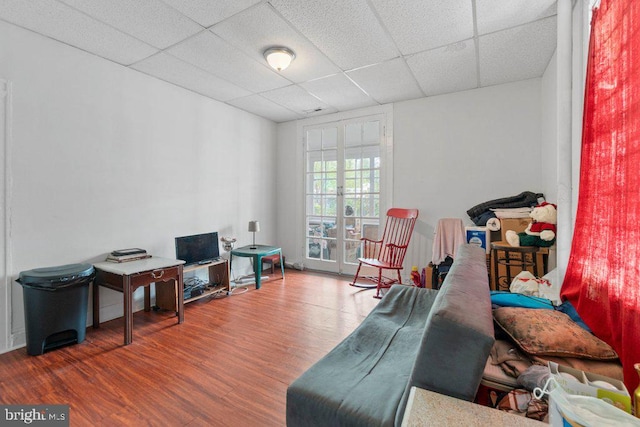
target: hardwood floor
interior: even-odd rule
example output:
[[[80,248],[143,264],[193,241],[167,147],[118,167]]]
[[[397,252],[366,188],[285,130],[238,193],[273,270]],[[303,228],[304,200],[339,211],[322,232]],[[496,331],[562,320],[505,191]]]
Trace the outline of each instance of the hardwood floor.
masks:
[[[285,280],[275,279],[263,283],[261,290],[250,288],[247,292],[221,298],[196,301],[185,306],[185,323],[177,325],[173,312],[135,312],[132,345],[123,346],[123,317],[101,324],[101,329],[88,328],[85,342],[52,351],[40,356],[28,356],[24,348],[0,355],[0,403],[5,404],[70,404],[70,426],[281,426],[285,425],[286,387],[297,377],[350,333],[379,301],[373,297],[375,291],[349,287],[350,278],[287,270]]]

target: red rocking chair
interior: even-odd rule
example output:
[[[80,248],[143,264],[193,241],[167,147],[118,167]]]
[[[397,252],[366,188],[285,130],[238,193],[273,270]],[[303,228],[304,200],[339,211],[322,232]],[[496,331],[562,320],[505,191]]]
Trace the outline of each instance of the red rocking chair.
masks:
[[[403,262],[418,214],[418,209],[408,209],[392,208],[387,211],[387,218],[385,228],[381,240],[376,241],[366,238],[362,238],[362,258],[358,258],[359,266],[351,286],[370,288],[377,287],[375,298],[381,298],[380,292],[382,288],[388,288],[395,283],[401,283],[400,271],[403,267]],[[357,284],[362,264],[378,269],[378,276],[365,276],[365,278],[375,283],[375,285]],[[397,279],[389,278],[382,275],[382,270],[397,270]]]

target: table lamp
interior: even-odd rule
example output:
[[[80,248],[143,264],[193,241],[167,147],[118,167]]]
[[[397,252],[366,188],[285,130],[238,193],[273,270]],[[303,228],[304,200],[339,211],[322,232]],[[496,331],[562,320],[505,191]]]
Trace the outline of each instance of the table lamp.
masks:
[[[255,220],[251,221],[249,221],[248,227],[248,231],[253,233],[253,243],[250,249],[256,249],[257,247],[255,241],[255,233],[260,231],[260,226],[259,221]]]

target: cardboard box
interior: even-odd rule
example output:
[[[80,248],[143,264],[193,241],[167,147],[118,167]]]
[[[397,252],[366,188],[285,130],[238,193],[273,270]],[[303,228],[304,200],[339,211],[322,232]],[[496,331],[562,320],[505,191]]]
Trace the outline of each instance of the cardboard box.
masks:
[[[482,247],[488,254],[490,251],[490,235],[488,230],[486,227],[470,226],[465,227],[466,241],[469,245],[470,244]]]
[[[601,375],[595,374],[564,366],[553,362],[549,362],[549,370],[551,375],[566,392],[571,394],[596,397],[602,399],[631,414],[632,409],[630,396],[624,384],[620,381]]]
[[[506,241],[505,235],[507,230],[512,230],[518,233],[522,232],[525,230],[532,220],[531,218],[506,218],[500,220],[500,225],[501,241]]]
[[[430,261],[429,264],[422,270],[424,270],[425,280],[425,288],[430,289],[434,289],[433,282],[433,273],[434,267],[433,265]]]

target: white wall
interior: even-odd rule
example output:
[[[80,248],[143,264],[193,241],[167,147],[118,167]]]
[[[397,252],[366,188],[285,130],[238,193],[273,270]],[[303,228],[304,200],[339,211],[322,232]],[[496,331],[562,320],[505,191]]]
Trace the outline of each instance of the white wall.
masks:
[[[221,236],[237,236],[241,245],[251,241],[246,222],[254,218],[262,222],[258,241],[275,241],[276,231],[274,192],[276,169],[264,166],[275,164],[276,125],[272,122],[147,76],[14,26],[0,22],[0,77],[13,83],[12,136],[8,142],[11,173],[8,204],[4,209],[10,216],[8,283],[25,269],[71,263],[101,261],[113,248],[144,247],[156,256],[175,257],[174,236],[219,230]],[[12,302],[11,337],[8,348],[24,344],[24,318],[21,287],[13,282],[8,291]],[[121,294],[102,288],[101,314],[107,319],[122,316]],[[141,304],[142,289],[136,295],[138,309]]]
[[[303,184],[302,141],[298,141],[297,130],[297,120],[278,124],[277,129],[277,167],[278,171],[277,180],[277,193],[276,198],[278,207],[277,226],[278,243],[281,247],[287,264],[302,261],[301,254],[304,246],[300,239],[304,236],[303,229]]]
[[[430,261],[434,227],[440,217],[459,217],[472,225],[465,211],[481,202],[501,197],[511,196],[527,190],[539,192],[542,185],[540,174],[541,151],[540,147],[541,125],[540,78],[521,82],[397,103],[393,107],[393,140],[394,148],[393,205],[400,207],[416,207],[420,209],[420,215],[405,266],[417,265],[423,267]],[[301,256],[300,234],[292,229],[293,219],[302,212],[302,204],[296,202],[295,191],[300,191],[296,185],[302,178],[298,171],[302,156],[295,156],[291,153],[299,153],[295,121],[278,125],[278,183],[279,189],[278,204],[281,214],[278,233],[283,251]]]
[[[431,259],[434,230],[439,218],[462,217],[467,225],[473,225],[466,212],[471,207],[492,199],[516,195],[524,191],[541,192],[540,167],[540,78],[525,81],[398,103],[394,105],[394,205],[399,206],[414,206],[420,208],[420,215],[405,266],[425,266]]]

